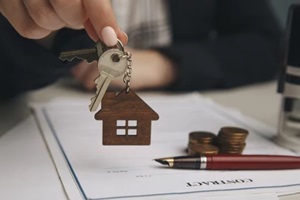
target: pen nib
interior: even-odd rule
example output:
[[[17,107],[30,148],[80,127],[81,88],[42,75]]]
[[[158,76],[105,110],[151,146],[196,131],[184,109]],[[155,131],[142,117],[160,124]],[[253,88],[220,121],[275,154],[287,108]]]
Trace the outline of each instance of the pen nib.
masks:
[[[169,165],[169,163],[164,159],[154,159],[155,161],[164,165]]]
[[[164,165],[168,165],[169,167],[173,167],[174,165],[174,159],[172,158],[162,158],[158,159],[153,159],[156,161]]]

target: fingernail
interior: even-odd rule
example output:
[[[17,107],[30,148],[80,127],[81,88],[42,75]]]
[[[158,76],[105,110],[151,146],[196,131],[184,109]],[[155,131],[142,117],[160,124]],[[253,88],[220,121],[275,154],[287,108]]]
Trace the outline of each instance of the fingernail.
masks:
[[[107,26],[103,28],[101,32],[101,36],[104,43],[108,46],[114,46],[116,45],[118,41],[117,42],[117,37],[116,33],[112,27],[108,26]]]
[[[124,31],[123,33],[125,36],[128,41],[128,36]]]
[[[128,36],[124,31],[123,33],[125,37],[125,41],[127,44],[128,40]],[[124,45],[125,45],[125,44],[124,43]]]

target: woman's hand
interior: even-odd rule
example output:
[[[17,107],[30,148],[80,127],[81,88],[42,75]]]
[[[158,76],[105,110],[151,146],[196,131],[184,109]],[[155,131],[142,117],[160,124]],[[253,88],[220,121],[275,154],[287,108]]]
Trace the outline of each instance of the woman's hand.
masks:
[[[167,87],[175,81],[176,77],[176,72],[175,68],[174,63],[164,56],[157,51],[149,50],[137,50],[129,49],[128,51],[132,53],[132,78],[130,87],[135,90],[153,89],[157,89]],[[75,78],[81,82],[84,87],[88,90],[94,90],[96,85],[95,85],[94,81],[99,75],[96,62],[89,64],[83,61],[73,68],[71,73]],[[120,77],[114,80],[113,80],[110,86],[114,88],[120,89],[125,88],[125,84],[123,82],[123,77]]]
[[[45,37],[54,31],[66,27],[77,29],[85,28],[89,36],[95,41],[101,39],[109,46],[114,46],[117,42],[117,37],[121,40],[123,44],[127,44],[127,36],[119,27],[116,22],[114,14],[109,0],[0,0],[0,11],[7,19],[19,34],[26,38],[35,39],[40,39]]]

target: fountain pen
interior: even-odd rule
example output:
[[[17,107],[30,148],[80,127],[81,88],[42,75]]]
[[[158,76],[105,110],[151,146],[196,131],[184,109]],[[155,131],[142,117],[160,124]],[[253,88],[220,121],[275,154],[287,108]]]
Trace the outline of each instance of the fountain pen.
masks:
[[[189,169],[212,170],[268,170],[291,169],[295,169],[300,168],[300,157],[296,156],[274,155],[223,155],[212,155],[190,156],[183,156],[173,157],[154,159],[156,161],[164,165],[168,165],[169,167],[183,169]]]

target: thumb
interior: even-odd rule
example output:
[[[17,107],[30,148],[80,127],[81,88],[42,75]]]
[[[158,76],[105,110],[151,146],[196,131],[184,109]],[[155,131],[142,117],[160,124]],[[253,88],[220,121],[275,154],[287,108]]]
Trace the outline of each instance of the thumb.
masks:
[[[113,46],[117,44],[117,39],[120,39],[124,46],[127,42],[127,37],[125,33],[120,29],[116,21],[114,13],[111,5],[110,0],[84,0],[83,3],[87,17],[88,18],[85,24],[86,31],[91,38],[96,41],[96,40],[100,39],[108,46]]]

